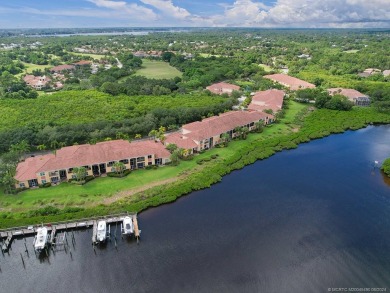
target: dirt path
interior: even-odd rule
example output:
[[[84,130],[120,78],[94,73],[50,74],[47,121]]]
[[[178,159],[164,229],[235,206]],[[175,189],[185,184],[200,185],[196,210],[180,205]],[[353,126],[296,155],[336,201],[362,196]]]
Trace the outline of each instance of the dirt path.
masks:
[[[147,190],[156,186],[163,185],[165,184],[174,182],[180,179],[180,177],[176,177],[168,179],[154,182],[145,186],[142,186],[138,188],[133,188],[135,189],[121,191],[108,198],[106,198],[103,202],[103,204],[107,205],[117,201],[123,198],[131,196],[139,192]]]

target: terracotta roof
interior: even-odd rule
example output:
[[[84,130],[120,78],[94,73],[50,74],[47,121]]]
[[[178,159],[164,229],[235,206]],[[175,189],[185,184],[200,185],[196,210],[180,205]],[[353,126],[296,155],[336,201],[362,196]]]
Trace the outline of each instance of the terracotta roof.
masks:
[[[197,148],[197,144],[191,139],[181,133],[173,133],[166,136],[165,144],[167,145],[169,144],[173,144],[177,145],[180,148],[186,149],[190,149]]]
[[[264,78],[267,78],[279,83],[287,87],[292,90],[295,90],[307,88],[315,88],[315,85],[299,79],[294,77],[289,76],[285,74],[274,74],[272,75],[265,75]]]
[[[215,83],[205,88],[213,93],[217,94],[221,94],[226,93],[228,94],[232,93],[235,89],[235,91],[241,90],[239,86],[223,82],[219,82],[221,83]]]
[[[274,89],[269,90],[256,92],[254,96],[252,97],[252,101],[248,107],[249,110],[263,111],[269,109],[270,109],[274,112],[276,112],[282,109],[283,101],[285,95],[285,91]]]
[[[54,154],[49,154],[47,155],[37,156],[28,158],[24,161],[20,162],[17,167],[16,172],[15,179],[19,181],[25,181],[33,179],[36,179],[36,174],[41,167],[45,164],[46,164],[48,160],[54,158]]]
[[[52,171],[69,168],[90,165],[129,158],[139,157],[154,154],[158,158],[169,158],[170,154],[160,142],[156,142],[151,140],[147,141],[130,142],[123,140],[113,140],[115,141],[102,142],[95,145],[84,144],[61,148],[55,155],[51,154],[27,159],[28,163],[26,164],[27,160],[18,164],[17,170],[17,174],[15,178],[19,181],[28,179],[36,178],[36,173],[47,171]]]
[[[238,126],[243,126],[252,122],[256,122],[260,120],[265,120],[268,118],[273,118],[272,115],[261,112],[253,111],[229,111],[231,112],[224,113],[218,116],[214,116],[203,120],[200,122],[195,122],[187,124],[182,127],[183,131],[183,135],[193,140],[198,141],[215,136],[219,135],[233,129]]]
[[[65,64],[66,65],[62,65],[56,66],[50,69],[50,71],[55,72],[60,72],[66,70],[73,70],[75,67],[73,65],[69,65]]]
[[[364,97],[364,98],[368,98],[368,96],[364,94],[363,94],[358,91],[354,89],[333,88],[332,88],[330,88],[329,90],[328,88],[328,93],[331,95],[339,94],[344,96],[351,100]]]
[[[89,65],[93,62],[85,60],[81,60],[72,64],[76,65],[80,65],[81,66],[85,65]]]
[[[46,85],[52,79],[48,78],[50,77],[42,76],[26,75],[23,79],[27,84],[33,87],[38,87],[36,86],[42,87]]]

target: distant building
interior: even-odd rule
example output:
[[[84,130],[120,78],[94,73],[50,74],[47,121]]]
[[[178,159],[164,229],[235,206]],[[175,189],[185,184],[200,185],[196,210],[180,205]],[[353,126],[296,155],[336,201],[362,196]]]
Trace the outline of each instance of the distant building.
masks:
[[[51,72],[60,73],[64,71],[71,71],[75,69],[75,66],[74,65],[70,65],[64,64],[66,65],[59,65],[54,67],[50,69]]]
[[[85,167],[87,176],[98,176],[115,171],[114,162],[121,162],[125,165],[126,169],[141,169],[153,165],[163,165],[169,161],[170,155],[162,143],[151,140],[146,141],[130,142],[123,140],[116,140],[98,143],[93,145],[88,144],[71,146],[62,148],[53,154],[31,157],[18,164],[15,177],[17,181],[16,188],[29,188],[48,183],[56,183],[73,179],[76,177],[72,170],[77,167]]]
[[[385,70],[382,72],[383,76],[385,76],[386,77],[390,75],[390,70]]]
[[[33,88],[37,90],[41,90],[41,89],[46,87],[47,85],[51,80],[49,77],[43,76],[26,75],[23,79],[26,83],[28,85]]]
[[[92,63],[91,61],[85,60],[81,60],[72,64],[75,66],[82,66],[91,65]]]
[[[261,91],[257,92],[253,95],[252,100],[248,107],[249,110],[263,111],[269,109],[273,111],[274,114],[282,109],[285,92],[281,90],[273,89],[269,89],[271,90]]]
[[[310,88],[315,88],[315,85],[291,76],[284,74],[274,74],[270,75],[265,75],[264,78],[266,78],[285,86],[291,90],[296,90]]]
[[[215,94],[221,94],[219,95],[226,93],[226,94],[230,94],[234,91],[239,91],[240,89],[240,87],[239,86],[223,82],[219,82],[221,83],[216,83],[206,87],[206,89]]]
[[[272,115],[256,111],[231,111],[219,115],[204,119],[203,120],[183,125],[181,131],[177,133],[167,135],[165,142],[166,145],[175,144],[180,148],[186,149],[190,153],[194,153],[211,148],[220,143],[222,135],[226,133],[231,139],[237,136],[235,129],[237,127],[247,127],[249,131],[255,129],[255,123],[260,121],[265,124],[272,123],[274,118]]]
[[[363,72],[358,74],[358,76],[363,77],[365,78],[370,76],[374,74],[381,73],[381,70],[380,69],[372,68],[368,68],[363,71]]]
[[[331,88],[327,90],[330,95],[340,94],[346,97],[357,106],[369,106],[370,104],[370,98],[366,95],[363,94],[356,90],[352,89],[335,88]]]

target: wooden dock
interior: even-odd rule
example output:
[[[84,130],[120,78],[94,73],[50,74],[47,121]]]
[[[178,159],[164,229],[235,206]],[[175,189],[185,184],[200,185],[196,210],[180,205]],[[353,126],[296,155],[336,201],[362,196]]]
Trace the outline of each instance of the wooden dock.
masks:
[[[9,248],[14,237],[22,236],[24,237],[36,235],[38,227],[45,226],[50,234],[49,240],[49,244],[53,244],[57,232],[64,231],[71,229],[76,229],[93,227],[92,243],[95,244],[97,235],[97,221],[104,220],[108,224],[118,223],[123,221],[126,216],[131,216],[133,220],[134,228],[134,236],[138,239],[140,232],[138,227],[137,216],[136,214],[125,213],[110,215],[102,217],[93,217],[79,220],[75,221],[71,221],[52,223],[43,223],[35,226],[23,227],[17,227],[8,229],[0,230],[0,240],[3,240],[2,251],[7,251]]]

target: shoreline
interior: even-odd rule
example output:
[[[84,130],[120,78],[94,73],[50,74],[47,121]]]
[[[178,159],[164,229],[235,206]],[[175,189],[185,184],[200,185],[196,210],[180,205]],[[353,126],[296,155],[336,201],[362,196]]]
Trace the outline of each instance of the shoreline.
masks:
[[[135,192],[130,189],[122,191],[130,193],[107,205],[101,203],[111,198],[106,198],[95,206],[91,207],[68,208],[70,212],[58,212],[58,214],[31,217],[27,216],[28,212],[16,214],[19,218],[2,218],[0,228],[4,228],[46,222],[55,222],[65,220],[74,220],[91,216],[100,216],[125,210],[139,213],[149,208],[173,202],[178,198],[194,191],[206,188],[222,180],[223,176],[240,169],[257,161],[265,159],[280,151],[297,148],[299,144],[328,136],[332,134],[342,133],[348,130],[355,130],[363,128],[371,124],[376,125],[390,124],[390,115],[376,112],[372,108],[359,109],[355,108],[351,111],[345,112],[321,109],[313,111],[302,120],[302,125],[296,133],[292,127],[287,134],[274,132],[279,130],[278,125],[282,128],[293,124],[285,122],[273,125],[263,134],[258,135],[255,139],[230,142],[233,145],[226,148],[214,148],[207,151],[204,156],[210,160],[202,164],[201,169],[184,176],[180,181],[178,176],[172,177],[173,182],[158,184],[150,188]],[[230,152],[229,156],[225,157],[221,156],[211,159],[211,155]],[[299,112],[292,117],[296,120]],[[0,213],[1,217],[6,213]]]

